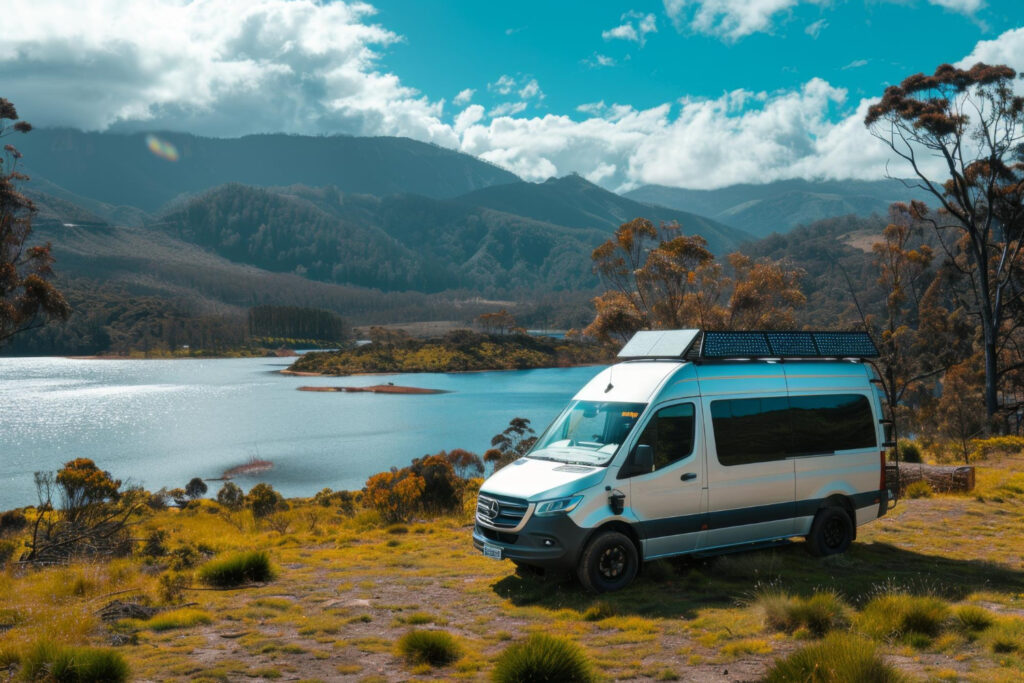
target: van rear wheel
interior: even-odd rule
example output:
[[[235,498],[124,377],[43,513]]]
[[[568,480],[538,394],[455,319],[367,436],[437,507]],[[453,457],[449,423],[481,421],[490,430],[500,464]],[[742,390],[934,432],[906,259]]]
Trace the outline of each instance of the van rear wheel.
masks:
[[[808,549],[811,554],[817,556],[824,556],[842,553],[846,551],[852,542],[854,529],[849,515],[845,509],[835,506],[830,506],[819,511],[816,516],[806,540]]]
[[[629,584],[637,574],[639,558],[636,548],[629,537],[619,532],[607,531],[598,534],[588,544],[581,557],[577,572],[580,582],[591,592],[599,593],[619,590]]]

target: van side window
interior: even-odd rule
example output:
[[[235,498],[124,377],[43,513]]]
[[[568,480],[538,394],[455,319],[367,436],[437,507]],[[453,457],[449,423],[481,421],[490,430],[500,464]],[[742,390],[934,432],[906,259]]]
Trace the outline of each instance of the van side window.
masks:
[[[877,441],[872,411],[867,398],[857,393],[784,397],[718,400],[711,403],[712,420],[719,462],[727,466],[771,461],[799,455],[828,454],[841,450],[875,447]]]
[[[724,465],[736,465],[785,459],[790,433],[786,418],[789,407],[786,397],[768,397],[762,398],[722,400],[711,402],[712,419],[719,462]]]
[[[669,406],[658,410],[648,423],[638,441],[638,445],[651,445],[654,449],[655,470],[661,469],[690,455],[693,451],[695,407],[691,402]]]

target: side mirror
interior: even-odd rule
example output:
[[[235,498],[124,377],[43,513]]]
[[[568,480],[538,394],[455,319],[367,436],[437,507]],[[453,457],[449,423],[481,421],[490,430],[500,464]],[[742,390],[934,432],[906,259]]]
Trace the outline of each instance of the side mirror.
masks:
[[[654,450],[653,446],[642,444],[636,447],[633,456],[633,464],[632,471],[638,474],[651,472],[654,468]]]

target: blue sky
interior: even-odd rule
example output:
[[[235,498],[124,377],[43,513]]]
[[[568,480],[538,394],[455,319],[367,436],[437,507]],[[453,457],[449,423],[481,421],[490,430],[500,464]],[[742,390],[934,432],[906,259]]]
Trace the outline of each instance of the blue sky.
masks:
[[[902,2],[837,1],[824,5],[800,4],[776,14],[769,31],[731,38],[699,32],[684,23],[678,30],[661,2],[598,2],[521,0],[511,3],[462,1],[433,3],[404,0],[378,0],[376,20],[404,37],[404,41],[391,47],[380,62],[402,76],[404,82],[436,98],[449,98],[465,88],[477,89],[477,100],[492,104],[505,100],[486,89],[503,74],[535,77],[546,96],[535,111],[571,112],[580,104],[602,100],[646,108],[683,97],[714,97],[738,88],[756,91],[796,88],[813,76],[845,88],[856,98],[880,95],[885,86],[917,71],[931,71],[940,63],[957,61],[970,52],[978,40],[995,38],[1006,30],[1024,25],[1024,2],[1016,0],[991,1],[974,13],[959,12],[917,0]],[[644,44],[628,39],[602,38],[602,33],[626,23],[639,23],[629,12],[655,17],[656,32],[645,33]],[[598,66],[597,54],[614,60],[614,65]]]
[[[946,62],[968,66],[979,60],[1024,69],[1024,0],[644,0],[600,2],[518,0],[514,2],[379,0],[367,2],[312,0],[7,0],[0,28],[0,90],[33,125],[117,131],[178,131],[230,137],[262,132],[406,136],[470,154],[507,168],[531,182],[575,172],[614,191],[651,183],[700,189],[789,178],[882,178],[893,161],[861,123],[867,108],[888,84]]]

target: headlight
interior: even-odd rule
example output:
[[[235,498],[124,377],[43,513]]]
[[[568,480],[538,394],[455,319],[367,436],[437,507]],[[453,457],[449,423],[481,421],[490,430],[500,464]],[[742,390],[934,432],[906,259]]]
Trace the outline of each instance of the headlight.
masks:
[[[583,499],[582,495],[581,495],[546,501],[539,503],[534,513],[538,516],[551,516],[559,514],[565,514],[572,511]]]

